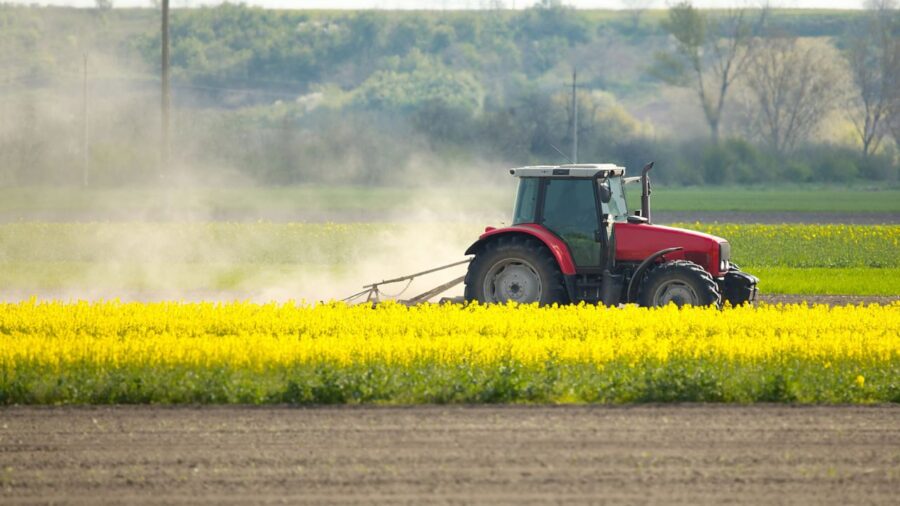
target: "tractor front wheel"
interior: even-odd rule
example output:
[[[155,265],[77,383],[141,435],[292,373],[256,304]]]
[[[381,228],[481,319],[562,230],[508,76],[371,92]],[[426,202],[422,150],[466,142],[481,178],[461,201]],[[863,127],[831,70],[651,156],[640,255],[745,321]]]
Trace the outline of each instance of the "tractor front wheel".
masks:
[[[470,264],[465,280],[465,299],[469,301],[476,300],[482,303],[502,303],[513,301],[525,304],[537,302],[542,305],[566,302],[568,298],[565,289],[563,277],[555,259],[547,248],[536,240],[519,236],[499,237],[485,245],[476,255]]]
[[[713,277],[699,265],[689,261],[677,260],[660,264],[645,275],[638,296],[638,304],[645,307],[660,307],[672,303],[680,307],[686,305],[700,306],[721,305],[721,296]]]

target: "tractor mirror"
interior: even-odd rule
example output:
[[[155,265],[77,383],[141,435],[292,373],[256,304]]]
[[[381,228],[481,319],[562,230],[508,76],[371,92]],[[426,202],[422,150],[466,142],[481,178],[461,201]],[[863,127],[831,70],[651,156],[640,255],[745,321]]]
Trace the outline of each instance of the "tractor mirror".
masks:
[[[600,199],[602,203],[606,204],[610,202],[612,194],[608,181],[604,180],[599,182],[598,181],[599,195]]]

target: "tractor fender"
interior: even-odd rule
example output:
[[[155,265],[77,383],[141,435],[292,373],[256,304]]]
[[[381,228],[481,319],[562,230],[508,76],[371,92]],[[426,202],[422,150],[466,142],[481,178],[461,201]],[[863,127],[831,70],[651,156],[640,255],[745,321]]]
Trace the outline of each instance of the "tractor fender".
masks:
[[[656,252],[644,259],[635,270],[628,284],[626,295],[626,303],[630,303],[635,301],[637,296],[636,291],[644,274],[651,265],[659,258],[669,253],[683,249],[683,247],[671,247]]]
[[[478,240],[465,251],[466,255],[476,254],[484,244],[495,239],[500,236],[517,235],[527,235],[535,238],[544,244],[550,251],[556,260],[563,275],[574,275],[576,271],[574,262],[566,244],[557,236],[541,225],[535,224],[523,224],[500,228],[488,227]]]

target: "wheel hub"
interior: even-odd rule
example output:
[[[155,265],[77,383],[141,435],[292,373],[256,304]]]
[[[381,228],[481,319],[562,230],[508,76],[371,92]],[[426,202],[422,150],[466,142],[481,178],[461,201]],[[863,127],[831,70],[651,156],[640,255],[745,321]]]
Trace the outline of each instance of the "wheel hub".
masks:
[[[684,305],[698,305],[699,298],[693,288],[688,284],[678,281],[673,280],[659,287],[655,295],[655,305],[662,306],[672,303],[680,307]]]
[[[540,278],[535,269],[526,261],[519,259],[505,259],[492,266],[485,278],[484,293],[488,302],[505,302],[511,300],[521,303],[530,303],[540,301],[542,290]]]

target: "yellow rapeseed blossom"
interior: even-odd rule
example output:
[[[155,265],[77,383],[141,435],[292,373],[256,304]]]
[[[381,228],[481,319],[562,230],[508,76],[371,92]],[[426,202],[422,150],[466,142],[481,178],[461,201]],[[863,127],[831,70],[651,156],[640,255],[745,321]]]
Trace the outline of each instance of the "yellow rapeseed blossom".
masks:
[[[900,259],[895,253],[900,247],[900,226],[894,225],[803,224],[721,224],[696,222],[677,226],[717,235],[727,239],[732,244],[735,261],[742,264],[805,267],[867,267],[896,268]]]
[[[712,362],[760,362],[797,360],[820,363],[824,369],[844,359],[867,365],[888,363],[900,359],[900,301],[889,305],[849,306],[760,305],[725,309],[668,307],[650,310],[632,306],[616,309],[582,305],[565,307],[424,305],[411,308],[388,303],[373,309],[367,306],[230,303],[86,303],[31,302],[0,304],[0,370],[11,376],[20,368],[63,370],[74,365],[106,368],[180,365],[199,368],[227,367],[254,370],[297,364],[422,364],[490,366],[508,361],[537,366],[546,362],[603,364],[613,361],[632,363],[663,362],[673,359],[700,359]],[[861,387],[865,380],[861,375],[855,380]]]

